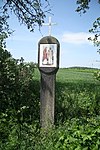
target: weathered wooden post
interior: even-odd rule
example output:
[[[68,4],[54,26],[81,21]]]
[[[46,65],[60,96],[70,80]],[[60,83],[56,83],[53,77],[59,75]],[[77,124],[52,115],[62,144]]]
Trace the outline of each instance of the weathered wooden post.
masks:
[[[59,56],[60,46],[59,42],[56,38],[49,35],[49,36],[44,37],[39,41],[38,46],[38,65],[40,72],[41,76],[40,93],[40,117],[41,127],[44,128],[52,127],[52,126],[54,123],[54,116],[55,98],[55,88],[56,74],[59,68]],[[51,25],[50,23],[49,25]],[[50,34],[50,31],[49,32]]]

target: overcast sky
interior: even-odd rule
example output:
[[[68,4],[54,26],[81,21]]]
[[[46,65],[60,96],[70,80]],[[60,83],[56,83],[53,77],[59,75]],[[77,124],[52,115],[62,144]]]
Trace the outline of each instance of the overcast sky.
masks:
[[[83,67],[96,67],[100,68],[100,62],[96,62],[100,60],[100,56],[97,52],[97,48],[93,46],[93,44],[86,39],[91,36],[92,36],[88,31],[92,26],[93,21],[100,15],[100,5],[98,4],[97,4],[96,0],[91,2],[90,4],[90,8],[87,12],[87,13],[80,16],[81,15],[74,11],[77,7],[76,3],[75,5],[76,0],[50,0],[51,8],[54,15],[50,14],[47,14],[47,18],[45,20],[47,23],[50,15],[52,18],[52,22],[57,23],[57,25],[53,26],[51,35],[55,37],[59,40],[61,46],[60,51],[60,67],[85,66]],[[9,21],[11,28],[15,31],[7,41],[7,49],[10,51],[14,58],[18,58],[23,57],[25,61],[30,62],[36,62],[37,64],[38,48],[38,43],[42,36],[47,36],[48,34],[48,27],[44,25],[41,29],[42,35],[39,31],[37,26],[34,33],[30,33],[27,28],[19,23],[14,15],[11,15],[11,17]]]

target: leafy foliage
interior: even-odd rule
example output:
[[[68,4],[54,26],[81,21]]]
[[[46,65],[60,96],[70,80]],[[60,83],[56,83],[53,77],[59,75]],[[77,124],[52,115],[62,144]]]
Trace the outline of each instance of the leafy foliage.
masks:
[[[6,0],[5,2],[4,0],[3,10],[5,11],[9,11],[9,9],[15,14],[20,22],[26,25],[29,30],[30,28],[30,31],[34,31],[35,26],[38,25],[39,25],[39,27],[41,26],[44,21],[45,16],[46,18],[45,13],[50,11],[50,9],[47,9],[47,8],[49,4],[48,0],[44,0],[44,2],[42,2],[39,0],[19,0],[21,1],[13,0]]]
[[[0,80],[1,78],[0,83],[0,135],[1,135],[0,139],[1,143],[5,143],[7,139],[9,140],[10,137],[11,143],[9,144],[17,145],[20,138],[21,130],[23,130],[23,125],[26,124],[26,128],[30,123],[37,121],[35,120],[39,120],[39,108],[38,83],[37,81],[34,81],[34,75],[33,77],[34,69],[34,64],[32,63],[24,63],[22,58],[18,60],[13,59],[11,55],[8,51],[1,48],[0,49]],[[11,137],[14,136],[14,139]],[[15,140],[18,139],[18,141]],[[11,147],[7,148],[10,149],[10,148]]]
[[[82,13],[80,12],[85,13],[86,13],[89,8],[90,8],[89,5],[91,1],[92,0],[76,0],[76,3],[78,6],[76,10],[77,12]],[[100,0],[98,0],[97,3],[100,4]]]
[[[93,28],[90,30],[88,31],[94,33],[94,35],[95,33],[94,38],[90,37],[89,40],[93,41],[94,45],[98,47],[98,51],[100,55],[100,17],[98,18],[97,18],[95,22],[93,24]]]
[[[76,10],[76,11],[81,13],[81,11],[84,13],[86,13],[87,9],[89,9],[89,4],[91,0],[78,0],[76,1],[77,5],[79,5]]]
[[[82,120],[74,118],[70,120],[68,120],[61,126],[55,128],[51,131],[49,131],[46,135],[45,133],[41,136],[37,142],[38,142],[34,149],[41,150],[39,149],[52,150],[75,150],[73,149],[78,150],[98,150],[100,145],[100,136],[99,138],[100,130],[100,119],[99,117],[95,117],[97,118],[83,119]]]
[[[8,39],[8,35],[9,37],[12,32],[10,29],[7,21],[9,17],[9,15],[8,15],[6,10],[5,10],[1,12],[0,13],[0,47],[4,47],[2,46],[6,47],[5,40],[7,37]]]

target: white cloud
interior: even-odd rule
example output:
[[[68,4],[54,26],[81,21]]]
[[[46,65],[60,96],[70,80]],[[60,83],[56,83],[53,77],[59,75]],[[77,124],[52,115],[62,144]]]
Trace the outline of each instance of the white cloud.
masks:
[[[93,38],[93,35],[88,33],[83,32],[71,33],[73,32],[69,32],[62,35],[62,42],[76,44],[82,44],[89,43],[88,38],[92,36]]]

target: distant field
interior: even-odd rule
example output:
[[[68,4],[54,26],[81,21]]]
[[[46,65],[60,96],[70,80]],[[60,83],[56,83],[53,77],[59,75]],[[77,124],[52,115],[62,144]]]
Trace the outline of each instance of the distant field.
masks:
[[[100,82],[96,80],[94,76],[94,72],[98,71],[95,69],[86,69],[82,68],[84,69],[80,68],[82,69],[78,68],[65,68],[63,69],[59,69],[57,75],[57,81],[62,82],[83,82],[87,83],[85,82],[89,83],[87,82],[91,83],[95,83],[99,84]]]

